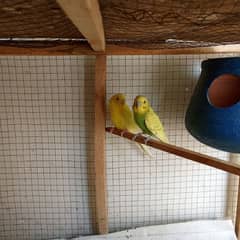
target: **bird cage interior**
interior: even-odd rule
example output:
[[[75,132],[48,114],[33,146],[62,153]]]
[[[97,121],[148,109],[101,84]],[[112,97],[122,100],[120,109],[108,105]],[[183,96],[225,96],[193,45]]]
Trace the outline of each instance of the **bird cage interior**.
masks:
[[[186,113],[196,89],[203,70],[203,61],[210,59],[238,59],[240,55],[240,40],[236,30],[239,24],[235,19],[239,14],[239,4],[227,0],[220,3],[205,3],[205,7],[196,0],[191,3],[174,0],[171,4],[163,1],[147,1],[93,0],[89,1],[65,0],[50,1],[46,0],[24,1],[0,2],[0,195],[0,240],[58,240],[68,239],[81,240],[104,239],[167,239],[200,239],[238,240],[240,226],[240,196],[239,192],[240,156],[238,151],[224,151],[200,141],[186,128]],[[113,121],[109,102],[113,95],[123,93],[136,125],[137,119],[133,106],[136,96],[145,96],[163,125],[167,141],[139,132],[119,128]],[[240,97],[236,90],[236,102],[234,106],[238,104]],[[240,79],[234,71],[236,83]],[[179,21],[185,10],[186,17]],[[239,135],[234,126],[235,138]],[[223,128],[224,133],[230,132]]]
[[[132,143],[120,138],[107,134],[106,154],[109,216],[109,226],[111,231],[115,231],[138,226],[178,222],[193,219],[208,219],[223,218],[228,215],[234,218],[234,207],[236,207],[236,200],[233,196],[234,186],[237,187],[236,181],[232,181],[225,172],[214,169],[159,150],[151,149],[153,157],[146,156]],[[143,95],[149,99],[153,108],[159,115],[164,125],[165,131],[169,139],[169,143],[225,160],[230,160],[230,154],[209,147],[198,142],[186,130],[184,124],[184,115],[191,96],[199,75],[201,61],[207,58],[218,57],[220,55],[174,55],[168,56],[164,55],[158,56],[116,56],[108,57],[107,86],[107,100],[115,93],[122,92],[126,94],[129,105],[133,104],[134,96]],[[107,121],[107,126],[112,126],[111,122]]]

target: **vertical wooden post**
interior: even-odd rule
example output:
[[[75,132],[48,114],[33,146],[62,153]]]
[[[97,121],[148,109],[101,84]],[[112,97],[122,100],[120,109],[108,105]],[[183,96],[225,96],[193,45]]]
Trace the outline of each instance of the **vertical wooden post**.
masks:
[[[96,55],[95,79],[95,131],[94,144],[95,148],[94,152],[95,156],[95,176],[96,198],[96,206],[97,224],[99,234],[104,234],[108,232],[107,206],[106,187],[105,159],[105,114],[106,116],[105,109],[105,102],[106,80],[106,55]]]
[[[235,227],[235,231],[238,238],[240,240],[240,177],[237,178],[239,178],[238,185],[239,183],[238,188],[237,204],[236,214]]]
[[[89,43],[95,51],[105,51],[105,40],[104,31],[101,13],[98,0],[57,0],[58,3],[68,17],[76,27],[85,37]]]
[[[235,232],[239,240],[240,240],[240,176],[229,174],[228,181],[228,187],[230,191],[230,194],[228,195],[227,204],[227,217],[232,215],[233,214],[232,209],[236,206],[236,211],[234,216],[232,217],[235,217]],[[233,163],[240,165],[240,154],[238,154],[230,153],[229,158],[230,156],[229,160],[232,164]],[[238,182],[238,186],[236,185]],[[234,204],[237,204],[237,207],[236,205]],[[229,214],[228,212],[229,209]]]

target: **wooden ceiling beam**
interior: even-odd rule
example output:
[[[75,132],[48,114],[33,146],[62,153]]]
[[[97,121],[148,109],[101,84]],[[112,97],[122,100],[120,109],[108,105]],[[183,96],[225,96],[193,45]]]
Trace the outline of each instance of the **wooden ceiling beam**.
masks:
[[[98,0],[57,0],[57,2],[62,9],[68,17],[77,28],[87,40],[92,48],[96,51],[105,51],[105,38],[103,25],[102,18],[99,5]]]
[[[93,51],[87,43],[80,43],[82,44],[71,42],[14,42],[11,41],[7,42],[0,42],[0,56],[3,55],[52,55],[56,56],[69,55],[99,55],[103,54],[110,55],[156,55],[187,54],[201,54],[224,53],[240,53],[240,44],[227,45],[223,45],[207,47],[185,48],[178,48],[174,49],[167,48],[168,46],[164,49],[155,49],[133,48],[127,47],[110,44],[107,44],[105,52],[99,52]]]

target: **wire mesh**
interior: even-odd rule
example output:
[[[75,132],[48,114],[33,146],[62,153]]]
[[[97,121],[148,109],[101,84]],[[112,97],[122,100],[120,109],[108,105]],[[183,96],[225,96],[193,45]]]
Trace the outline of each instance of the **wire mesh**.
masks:
[[[107,134],[107,175],[108,191],[109,225],[110,231],[116,231],[128,228],[154,224],[162,224],[201,219],[218,219],[229,217],[233,219],[236,206],[237,178],[226,173],[173,155],[152,149],[154,155],[152,159],[143,155],[133,143],[112,135]],[[120,92],[126,94],[128,104],[131,108],[135,96],[144,95],[149,99],[153,108],[159,115],[165,127],[166,132],[171,143],[199,152],[220,158],[224,160],[229,160],[229,154],[203,145],[189,135],[184,126],[184,114],[191,95],[200,73],[201,61],[208,58],[233,55],[235,54],[213,54],[207,55],[137,56],[114,56],[108,57],[107,81],[107,98],[109,99],[111,95]],[[108,116],[107,125],[111,125]]]
[[[74,56],[56,57],[13,56],[0,58],[0,225],[0,239],[6,240],[68,238],[81,234],[90,234],[95,232],[95,198],[93,161],[94,81],[94,57],[78,57]],[[188,220],[231,217],[233,220],[236,206],[237,178],[221,171],[152,149],[154,158],[150,159],[144,156],[134,144],[121,138],[107,134],[107,175],[109,226],[111,231],[146,225],[177,222]],[[200,61],[210,57],[226,56],[228,55],[142,56],[120,56],[108,57],[107,86],[107,98],[117,92],[125,92],[130,106],[135,95],[142,94],[146,95],[163,122],[171,143],[227,160],[237,161],[234,156],[205,146],[194,140],[186,131],[183,123],[184,113],[193,89],[200,72]],[[111,125],[108,118],[107,125]]]
[[[92,151],[94,110],[93,105],[93,93],[94,65],[95,61],[93,57],[21,57],[0,57],[0,117],[1,121],[0,130],[0,238],[5,240],[49,239],[57,237],[70,237],[80,234],[89,234],[94,232],[95,220],[95,196],[92,167],[93,161]]]

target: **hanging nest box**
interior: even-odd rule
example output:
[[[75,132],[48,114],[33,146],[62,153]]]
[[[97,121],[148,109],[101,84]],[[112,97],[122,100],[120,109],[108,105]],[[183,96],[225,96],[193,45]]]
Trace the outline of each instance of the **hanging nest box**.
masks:
[[[201,142],[212,147],[229,152],[240,153],[240,73],[240,57],[233,57],[229,58],[224,58],[210,59],[202,62],[202,71],[198,82],[196,86],[185,116],[185,125],[190,134]]]

